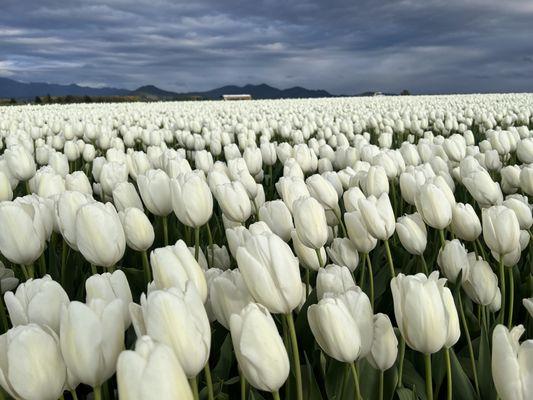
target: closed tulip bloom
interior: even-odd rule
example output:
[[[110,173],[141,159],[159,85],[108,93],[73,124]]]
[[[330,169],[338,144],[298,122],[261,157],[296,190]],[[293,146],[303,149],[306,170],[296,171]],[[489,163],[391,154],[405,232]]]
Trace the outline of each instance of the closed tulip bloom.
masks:
[[[452,222],[452,208],[450,204],[446,199],[442,189],[431,183],[422,185],[419,190],[415,198],[415,202],[417,210],[426,224],[436,229],[444,229]]]
[[[163,171],[158,169],[156,170],[148,170],[144,175],[139,175],[137,181],[141,198],[144,204],[152,214],[163,217],[169,215],[172,211],[172,202],[170,188],[170,177]]]
[[[389,318],[386,314],[380,313],[374,315],[374,335],[371,350],[367,357],[367,359],[374,368],[384,371],[392,367],[396,360],[398,352],[398,342],[393,327]]]
[[[454,239],[450,241],[446,240],[444,246],[439,251],[437,259],[437,262],[443,274],[450,282],[455,283],[460,272],[462,271],[462,281],[468,279],[469,269],[468,254],[463,244],[458,239]]]
[[[533,340],[526,340],[520,344],[519,341],[525,330],[523,326],[519,325],[510,330],[503,325],[499,324],[494,329],[492,337],[492,375],[497,392],[502,400],[525,400],[533,397]]]
[[[212,195],[208,185],[203,177],[196,173],[192,172],[180,175],[175,179],[171,180],[171,189],[172,203],[174,212],[180,221],[185,225],[197,228],[207,223],[212,215],[213,203]]]
[[[359,210],[359,205],[358,203],[360,199],[365,199],[366,197],[359,187],[352,187],[347,190],[343,195],[343,201],[346,211],[346,212],[350,212],[354,211]]]
[[[494,206],[483,210],[482,211],[483,237],[485,242],[490,249],[501,257],[520,248],[520,230],[518,220],[514,211],[504,206]]]
[[[315,249],[319,249],[326,244],[328,234],[326,217],[324,209],[317,200],[311,197],[301,198],[295,201],[293,211],[295,228],[302,243],[306,246]]]
[[[261,143],[260,148],[263,163],[268,166],[274,165],[275,164],[277,159],[276,148],[274,143]]]
[[[83,171],[76,171],[67,175],[65,178],[65,186],[66,190],[73,191],[77,191],[88,195],[92,195],[92,188],[90,183],[87,177]]]
[[[523,306],[525,307],[529,314],[529,315],[533,317],[533,297],[531,298],[524,298],[522,301]]]
[[[132,249],[138,251],[146,251],[152,246],[155,237],[155,233],[152,225],[144,212],[138,208],[130,207],[124,211],[120,211],[119,215],[124,231],[127,245]]]
[[[183,369],[171,348],[164,344],[158,343],[148,336],[142,336],[136,341],[135,351],[127,350],[120,354],[117,364],[117,384],[120,398],[135,400],[169,400],[176,399],[193,400],[192,392]]]
[[[401,333],[409,347],[424,354],[431,354],[436,352],[446,345],[450,346],[457,336],[458,326],[458,318],[455,306],[451,308],[450,299],[453,304],[449,289],[444,286],[447,279],[438,279],[439,272],[435,271],[428,277],[423,274],[409,275],[400,274],[391,280],[391,288],[393,297],[395,317]]]
[[[110,203],[103,204],[98,202],[83,205],[78,211],[76,218],[76,235],[77,247],[87,261],[92,264],[98,266],[109,267],[115,265],[124,255],[126,244],[125,236],[120,219],[113,205]]]
[[[240,225],[232,228],[228,228],[225,230],[226,236],[226,240],[227,240],[230,252],[233,258],[236,260],[237,250],[240,246],[244,245],[247,240],[251,237],[250,231],[243,226]]]
[[[259,216],[260,220],[265,222],[273,232],[282,238],[286,242],[290,240],[291,236],[291,232],[294,227],[291,213],[285,204],[282,200],[272,200],[264,203],[259,209]]]
[[[469,204],[457,203],[452,208],[452,217],[451,228],[455,235],[461,239],[467,241],[475,241],[481,233],[482,229],[480,220],[472,206]]]
[[[126,164],[128,168],[128,172],[132,179],[137,180],[139,175],[142,175],[152,167],[150,161],[145,153],[141,151],[136,151],[128,154],[126,160]]]
[[[254,235],[242,246],[238,248],[236,257],[239,269],[245,282],[254,299],[268,308],[270,312],[288,314],[297,307],[300,301],[302,288],[298,260],[293,254],[289,246],[275,234]]]
[[[225,271],[213,278],[210,284],[209,291],[210,302],[212,311],[219,323],[227,329],[230,330],[230,321],[231,315],[240,313],[249,303],[253,302],[252,297],[238,269]]]
[[[317,297],[318,299],[322,299],[326,293],[332,293],[338,295],[345,293],[347,290],[357,288],[351,274],[347,267],[331,264],[321,269],[318,272],[316,283]]]
[[[254,387],[261,390],[273,392],[278,390],[287,380],[290,370],[289,358],[283,342],[272,317],[266,308],[259,304],[251,303],[238,314],[233,314],[230,319],[230,326],[231,336],[236,357],[240,368],[247,381]]]
[[[345,266],[352,272],[356,270],[359,262],[359,255],[356,247],[350,239],[346,238],[335,238],[331,243],[330,247],[327,248],[327,253],[334,264]]]
[[[36,165],[32,154],[29,153],[23,145],[15,144],[6,149],[4,153],[4,156],[11,174],[19,181],[27,181],[36,173]]]
[[[338,208],[338,196],[337,192],[331,183],[322,176],[317,174],[311,176],[306,180],[306,184],[312,197],[319,201],[322,206],[326,209],[337,210]]]
[[[385,193],[389,193],[389,184],[387,174],[384,168],[379,165],[371,166],[368,171],[365,179],[363,183],[363,190],[367,196],[372,196],[379,197]]]
[[[231,262],[230,256],[226,246],[222,245],[222,246],[215,244],[211,245],[213,246],[208,246],[207,251],[207,256],[209,260],[213,260],[213,265],[211,265],[211,268],[218,268],[222,270],[226,270],[230,268]]]
[[[0,171],[0,202],[13,200],[12,199],[13,197],[13,193],[11,185],[9,181],[9,179],[4,172]]]
[[[44,252],[46,237],[45,228],[41,219],[37,216],[35,210],[32,205],[8,201],[0,203],[0,244],[0,252],[10,261],[16,264],[27,265],[32,264]]]
[[[345,213],[344,217],[348,236],[360,253],[368,253],[376,247],[377,243],[377,239],[370,234],[360,211],[352,211],[354,212]]]
[[[32,323],[48,327],[57,333],[59,333],[60,318],[62,306],[69,304],[69,298],[65,291],[59,283],[52,280],[48,274],[39,279],[30,279],[19,285],[14,293],[10,291],[4,294],[4,298],[11,322],[13,326],[24,325]]]
[[[296,255],[299,261],[304,268],[309,269],[314,271],[318,271],[318,270],[325,265],[320,265],[319,260],[317,256],[316,250],[306,246],[302,243],[295,229],[293,229],[291,233],[292,243],[293,248]],[[322,261],[326,260],[326,251],[323,247],[319,249]]]
[[[120,270],[116,270],[112,274],[107,272],[102,274],[94,274],[85,281],[86,295],[86,303],[89,304],[96,299],[100,299],[108,303],[110,303],[116,299],[122,300],[122,312],[124,319],[124,329],[127,329],[131,323],[131,319],[129,313],[129,305],[132,301],[132,296],[129,284],[125,274]]]
[[[106,162],[102,167],[100,174],[100,182],[102,189],[106,194],[111,195],[115,187],[119,184],[127,181],[128,177],[128,170],[126,165],[122,163],[114,162]]]
[[[490,305],[493,302],[499,291],[498,283],[498,279],[488,263],[480,257],[477,259],[474,253],[468,253],[469,271],[469,275],[463,282],[462,286],[471,300],[478,304],[486,306]]]
[[[19,282],[18,278],[16,278],[13,270],[6,268],[4,264],[0,260],[0,295],[4,295],[7,292],[13,290],[17,287]]]
[[[83,303],[75,301],[63,308],[60,327],[60,341],[61,349],[68,371],[80,382],[95,387],[99,386],[115,373],[116,361],[124,346],[124,330],[122,310],[122,301],[118,298],[109,303],[97,298],[87,305]]]
[[[137,192],[134,185],[130,182],[120,182],[114,189],[112,193],[113,201],[117,211],[123,211],[131,207],[137,208],[142,211],[144,210],[142,201]]]
[[[184,241],[180,240],[174,245],[156,249],[151,252],[150,257],[150,263],[152,268],[155,284],[158,289],[165,289],[175,287],[182,291],[185,290],[187,281],[191,281],[194,285],[202,301],[205,302],[207,295],[207,285],[203,271],[198,263],[187,247]]]
[[[64,239],[71,248],[78,251],[76,236],[76,218],[78,210],[84,205],[94,200],[90,197],[80,192],[68,191],[61,194],[56,201],[55,206],[55,219],[57,222],[58,228]]]
[[[462,182],[474,199],[479,203],[481,207],[488,207],[492,205],[501,204],[503,197],[499,184],[493,181],[489,173],[480,167],[473,172],[462,178]]]
[[[415,213],[398,218],[396,225],[396,231],[402,245],[410,254],[417,255],[422,255],[426,249],[427,241],[427,230],[423,220],[419,213],[415,212]]]
[[[208,360],[211,343],[211,331],[208,318],[202,301],[193,284],[188,282],[184,291],[174,288],[163,290],[157,290],[149,293],[147,298],[143,293],[141,297],[141,310],[147,334],[155,340],[171,347],[183,368],[188,378],[193,378],[203,369]]]
[[[331,357],[338,361],[350,363],[358,359],[361,349],[361,340],[357,324],[345,303],[339,298],[333,296],[321,299],[317,304],[312,305],[308,308],[307,315],[310,327],[315,339],[323,351]]]
[[[245,188],[241,182],[237,181],[228,183],[217,186],[214,194],[220,207],[225,215],[230,219],[234,221],[243,223],[250,217],[252,210],[251,203]]]
[[[520,141],[517,144],[516,154],[519,160],[526,164],[533,163],[533,138],[525,138]]]
[[[521,230],[528,230],[533,224],[533,217],[532,212],[530,206],[526,200],[522,201],[517,198],[507,198],[503,203],[504,206],[511,209],[515,212]]]
[[[359,200],[359,208],[364,221],[369,233],[376,238],[380,240],[386,240],[394,234],[395,228],[395,218],[388,194],[384,193],[378,198],[371,196],[366,199]]]
[[[6,333],[0,336],[0,357],[3,361],[0,365],[0,384],[3,388],[12,398],[34,400],[54,400],[62,396],[66,378],[66,368],[59,347],[58,336],[52,331],[34,324],[13,327]]]
[[[532,194],[533,196],[533,164],[524,165],[520,173],[519,180],[520,184],[520,188],[527,194],[531,196]]]
[[[15,198],[14,202],[23,206],[23,207],[30,206],[33,208],[32,223],[34,227],[45,240],[45,241],[49,241],[52,233],[55,227],[54,220],[54,201],[48,198],[44,198],[34,194]]]
[[[290,211],[293,212],[294,209],[293,204],[298,198],[303,197],[309,197],[310,195],[309,191],[303,179],[298,178],[286,177],[281,177],[275,186],[278,193]]]

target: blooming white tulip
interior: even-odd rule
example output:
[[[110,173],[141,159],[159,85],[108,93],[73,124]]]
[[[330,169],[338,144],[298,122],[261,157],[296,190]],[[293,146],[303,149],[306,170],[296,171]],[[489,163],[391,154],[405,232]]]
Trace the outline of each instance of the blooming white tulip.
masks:
[[[124,231],[118,215],[114,207],[111,203],[105,203],[94,202],[83,205],[79,209],[76,216],[76,241],[77,247],[87,261],[96,266],[110,267],[117,263],[124,255],[126,243]]]
[[[311,176],[306,180],[306,184],[312,197],[319,201],[320,203],[325,209],[338,210],[338,196],[337,192],[331,183],[322,176],[317,174]]]
[[[491,177],[487,171],[481,168],[479,168],[472,173],[462,178],[462,182],[474,199],[479,203],[481,207],[487,207],[492,205],[501,204],[503,197],[499,184],[493,181]]]
[[[371,196],[366,199],[359,200],[359,208],[364,221],[369,233],[376,238],[380,240],[386,240],[394,234],[395,228],[395,218],[388,194],[384,193],[378,198]]]
[[[322,266],[317,256],[317,250],[311,248],[304,245],[301,241],[295,229],[293,229],[291,233],[292,243],[295,253],[303,267],[314,271],[318,271],[323,265],[326,259],[326,251],[323,247],[319,249],[320,255],[322,262]]]
[[[469,270],[469,274],[467,278],[463,280],[462,286],[471,300],[478,304],[487,306],[492,303],[499,292],[498,279],[488,263],[480,257],[477,259],[474,253],[468,253]]]
[[[115,187],[119,184],[127,181],[128,177],[128,173],[127,166],[124,164],[116,162],[106,162],[102,167],[99,178],[102,189],[106,194],[111,195]]]
[[[225,245],[221,246],[214,244],[212,246],[208,246],[207,251],[207,258],[213,261],[211,268],[218,268],[224,270],[229,269],[231,265],[231,261],[229,253]]]
[[[143,210],[143,204],[140,197],[136,190],[134,185],[130,182],[120,182],[114,189],[112,193],[113,201],[115,206],[118,211],[123,211],[128,208],[133,207],[138,209]]]
[[[243,223],[250,217],[252,210],[251,204],[244,186],[240,181],[237,181],[229,183],[216,186],[214,194],[220,207],[225,215],[229,218],[234,221]]]
[[[385,371],[393,366],[398,354],[398,342],[393,327],[389,318],[386,314],[379,313],[374,316],[374,335],[371,350],[367,357],[367,359],[371,365],[381,371]]]
[[[186,287],[186,282],[191,281],[203,302],[205,302],[207,295],[207,285],[203,271],[198,263],[187,247],[184,241],[180,240],[174,245],[156,249],[151,252],[150,257],[150,263],[152,268],[155,284],[158,289],[165,289],[175,287],[183,291]]]
[[[415,212],[415,213],[398,218],[396,225],[396,231],[402,245],[410,254],[417,255],[422,255],[426,249],[427,241],[427,230],[423,220],[419,213]]]
[[[345,214],[345,222],[348,236],[359,252],[367,254],[377,246],[377,239],[370,234],[360,211],[353,211]]]
[[[527,340],[519,344],[519,339],[525,331],[523,325],[518,325],[509,331],[504,325],[499,324],[494,329],[492,337],[492,375],[498,395],[504,400],[525,400],[533,397],[533,372],[531,367],[533,360],[533,340]]]
[[[92,195],[92,188],[88,178],[83,171],[76,171],[67,175],[65,178],[65,186],[66,190],[73,191],[77,191],[88,195]]]
[[[119,212],[119,217],[121,221],[124,231],[127,245],[132,249],[138,251],[147,251],[152,245],[155,238],[155,233],[153,227],[148,218],[143,211],[137,208],[131,207]]]
[[[515,212],[521,230],[528,230],[533,224],[533,217],[531,209],[527,199],[521,200],[515,197],[511,197],[506,199],[503,203],[504,206],[511,209]]]
[[[317,297],[318,299],[322,299],[326,293],[341,294],[345,293],[348,290],[357,288],[351,274],[347,267],[331,264],[321,269],[318,272],[316,283]]]
[[[270,312],[287,314],[297,307],[300,301],[302,288],[298,264],[298,260],[293,254],[289,246],[277,235],[265,233],[261,235],[255,235],[248,239],[244,245],[238,248],[236,257],[239,269],[245,282],[254,299],[265,306]]]
[[[158,169],[154,170],[153,169],[145,172],[145,174],[139,175],[137,181],[141,198],[144,204],[152,214],[163,217],[169,215],[172,211],[172,205],[170,187],[170,177],[163,171]]]
[[[16,288],[19,282],[19,281],[15,276],[13,270],[6,268],[4,264],[0,260],[0,295],[4,295],[7,292],[12,290]]]
[[[5,150],[4,155],[11,174],[18,180],[23,181],[29,180],[36,172],[36,165],[32,154],[27,151],[23,145],[15,144]]]
[[[312,197],[308,197],[306,198],[300,198],[293,203],[293,211],[295,228],[302,243],[306,246],[315,249],[321,249],[326,243],[328,234],[326,216],[323,208],[317,200]]]
[[[355,271],[358,265],[359,261],[359,255],[356,247],[350,239],[346,238],[334,238],[330,245],[326,250],[330,258],[334,263],[342,266],[346,266],[351,272]]]
[[[0,201],[8,201],[12,200],[13,196],[13,191],[11,185],[7,176],[4,172],[0,171]]]
[[[172,179],[170,184],[173,209],[180,222],[188,226],[197,228],[207,223],[212,215],[213,201],[211,192],[205,180],[198,174],[191,172],[185,174],[179,175],[176,179]]]
[[[142,336],[136,341],[135,351],[127,350],[120,354],[117,364],[117,380],[119,397],[134,400],[170,400],[174,399],[193,400],[192,392],[183,369],[171,348],[164,344],[156,342],[148,336]]]
[[[276,189],[283,201],[291,212],[293,212],[293,205],[294,201],[301,197],[309,197],[310,195],[308,188],[303,180],[304,179],[289,177],[282,177],[276,184]]]
[[[116,299],[122,300],[122,307],[124,322],[124,328],[127,329],[131,323],[131,319],[129,313],[129,305],[132,301],[132,296],[130,287],[125,274],[120,270],[116,270],[112,274],[107,272],[102,274],[94,274],[85,281],[86,295],[86,303],[90,304],[93,300],[98,299],[102,300],[107,303],[110,303]]]
[[[0,356],[2,360],[0,367],[0,384],[3,388],[12,398],[34,400],[54,400],[62,396],[66,378],[66,369],[60,349],[57,335],[52,331],[34,324],[14,327],[0,337]]]
[[[507,254],[515,251],[520,248],[520,230],[518,220],[514,211],[504,206],[494,206],[483,210],[482,211],[483,235],[484,240],[487,245],[500,259]]]
[[[124,330],[122,308],[122,300],[116,299],[109,303],[97,298],[87,305],[76,301],[71,302],[68,306],[63,308],[60,327],[60,344],[65,363],[70,373],[80,382],[94,387],[98,387],[115,373],[116,361],[124,346]]]
[[[82,193],[73,191],[66,191],[57,198],[55,205],[55,219],[57,222],[58,228],[64,239],[71,248],[78,251],[76,236],[76,219],[78,210],[84,205],[92,201],[94,201],[88,196]]]
[[[475,241],[481,233],[482,229],[480,220],[472,206],[470,204],[456,203],[452,208],[452,217],[451,228],[455,235],[459,237],[460,239],[468,241]]]
[[[439,251],[437,259],[437,262],[443,274],[450,282],[455,283],[460,272],[462,271],[462,281],[468,279],[470,268],[469,270],[468,254],[463,244],[458,239],[454,239],[450,241],[446,240],[444,246]]]
[[[445,195],[441,189],[432,183],[428,183],[420,187],[419,191],[415,197],[415,202],[417,210],[426,224],[436,229],[444,229],[452,222],[452,208],[449,202],[446,200]]]
[[[266,201],[259,209],[259,216],[260,220],[265,222],[273,232],[282,238],[286,242],[290,240],[291,236],[291,230],[294,228],[292,216],[288,208],[282,200]]]

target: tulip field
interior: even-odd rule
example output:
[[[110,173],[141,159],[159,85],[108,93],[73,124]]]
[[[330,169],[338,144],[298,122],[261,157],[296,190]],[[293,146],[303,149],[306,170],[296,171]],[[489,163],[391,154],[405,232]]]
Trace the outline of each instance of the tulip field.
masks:
[[[0,107],[0,399],[262,400],[436,399],[533,400],[533,122],[533,94],[492,94],[283,100],[51,105]]]

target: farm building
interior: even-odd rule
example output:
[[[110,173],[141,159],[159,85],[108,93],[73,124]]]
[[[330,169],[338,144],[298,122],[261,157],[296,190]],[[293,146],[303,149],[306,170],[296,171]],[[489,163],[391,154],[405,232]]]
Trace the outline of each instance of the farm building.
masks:
[[[252,100],[252,96],[249,94],[225,94],[221,96],[223,100]]]

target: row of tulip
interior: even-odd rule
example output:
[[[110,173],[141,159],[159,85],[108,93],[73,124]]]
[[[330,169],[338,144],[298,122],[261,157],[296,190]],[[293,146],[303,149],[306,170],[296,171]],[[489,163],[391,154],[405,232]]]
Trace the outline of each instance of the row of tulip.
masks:
[[[5,395],[22,399],[93,398],[156,399],[390,399],[527,399],[533,396],[533,340],[519,341],[521,336],[533,337],[533,247],[531,242],[533,181],[533,95],[472,95],[431,97],[273,101],[11,107],[0,113],[0,272],[1,290],[0,383]]]

